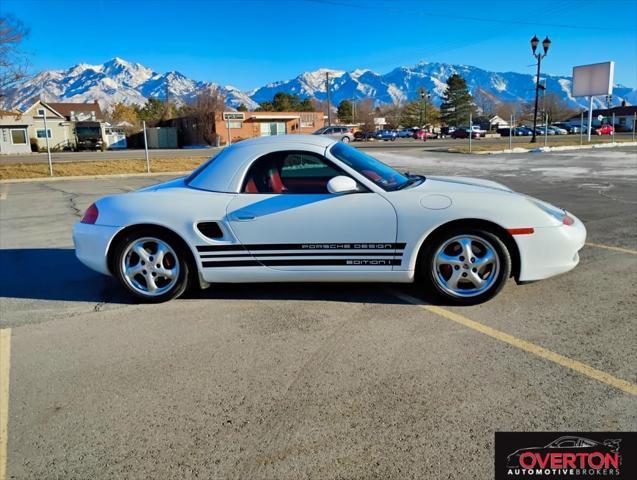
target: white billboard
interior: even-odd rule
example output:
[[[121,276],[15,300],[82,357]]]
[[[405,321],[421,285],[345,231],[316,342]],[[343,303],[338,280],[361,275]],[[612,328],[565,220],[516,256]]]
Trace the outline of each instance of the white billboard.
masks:
[[[587,65],[577,66],[573,68],[572,95],[575,97],[612,95],[614,68],[614,61]]]

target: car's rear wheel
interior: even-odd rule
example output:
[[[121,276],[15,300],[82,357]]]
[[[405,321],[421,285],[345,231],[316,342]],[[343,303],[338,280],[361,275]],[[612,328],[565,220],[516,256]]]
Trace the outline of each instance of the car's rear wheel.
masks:
[[[469,305],[481,303],[494,297],[503,287],[511,272],[511,258],[506,246],[496,235],[489,231],[478,228],[465,228],[457,227],[435,237],[423,253],[423,260],[420,265],[426,287],[435,293],[443,302],[460,305]]]
[[[146,232],[134,232],[122,238],[115,248],[113,266],[114,273],[122,285],[137,298],[147,302],[156,303],[167,301],[180,296],[188,286],[189,268],[186,255],[181,244],[172,237],[164,233]]]

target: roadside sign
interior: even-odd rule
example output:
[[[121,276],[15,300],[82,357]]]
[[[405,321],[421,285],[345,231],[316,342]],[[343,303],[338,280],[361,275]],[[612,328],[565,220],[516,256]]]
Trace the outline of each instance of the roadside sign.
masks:
[[[614,61],[588,65],[577,66],[573,68],[572,94],[574,97],[608,95],[612,94],[614,77]]]
[[[244,121],[245,119],[245,113],[243,112],[223,112],[223,120],[226,121]]]

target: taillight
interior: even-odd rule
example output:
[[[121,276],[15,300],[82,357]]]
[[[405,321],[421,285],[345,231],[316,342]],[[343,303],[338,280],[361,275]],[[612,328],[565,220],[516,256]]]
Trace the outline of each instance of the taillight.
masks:
[[[566,225],[573,225],[575,222],[573,218],[567,214],[565,214],[563,218],[563,224]]]
[[[90,224],[95,224],[97,220],[99,213],[99,212],[95,204],[94,203],[89,206],[81,220],[81,223]]]

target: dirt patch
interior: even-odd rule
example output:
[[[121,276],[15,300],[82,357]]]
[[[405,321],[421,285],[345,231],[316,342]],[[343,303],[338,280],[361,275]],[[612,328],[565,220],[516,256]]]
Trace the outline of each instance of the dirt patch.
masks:
[[[147,169],[145,160],[128,159],[126,160],[112,160],[53,163],[53,176],[86,176],[116,174],[145,173]],[[48,164],[13,163],[13,164],[0,164],[0,179],[15,179],[49,177],[49,169]],[[150,169],[153,173],[162,172],[189,171],[194,169],[206,160],[205,158],[163,158],[155,160],[151,160]]]

